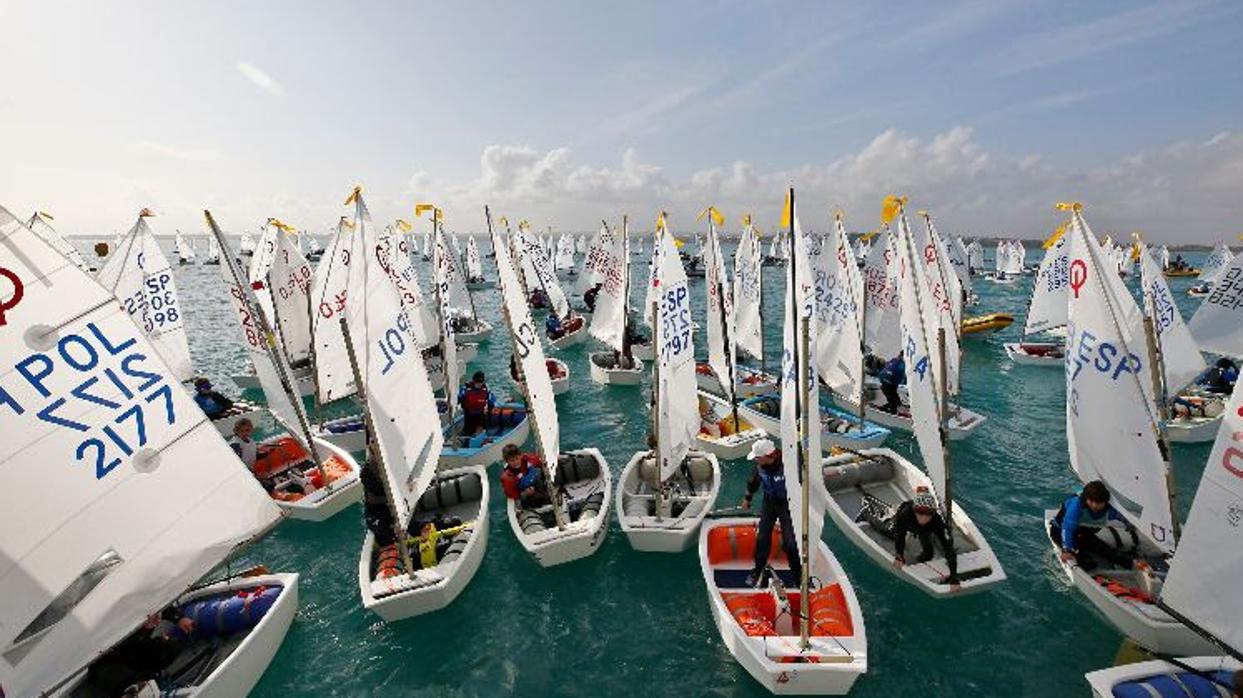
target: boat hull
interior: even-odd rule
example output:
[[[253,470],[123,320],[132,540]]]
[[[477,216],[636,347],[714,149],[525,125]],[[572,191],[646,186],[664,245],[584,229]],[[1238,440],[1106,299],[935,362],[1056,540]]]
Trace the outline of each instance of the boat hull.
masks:
[[[611,363],[612,352],[601,352],[591,355],[589,361],[592,380],[597,383],[609,385],[637,385],[641,383],[644,372],[643,361],[636,356],[633,360],[635,365],[629,369],[615,368],[609,368],[601,365],[596,361],[597,357],[607,357]]]
[[[1060,349],[1064,346],[1060,343],[1004,343],[1003,347],[1009,359],[1017,364],[1033,366],[1040,366],[1054,368],[1062,368],[1064,364],[1064,355],[1053,356],[1029,351],[1028,347],[1050,348]]]
[[[569,523],[564,530],[549,528],[530,535],[524,531],[518,519],[519,510],[515,500],[507,499],[507,516],[515,536],[526,550],[544,567],[553,567],[590,556],[599,548],[608,531],[609,508],[612,502],[612,482],[607,463],[598,449],[585,448],[566,452],[572,455],[584,455],[592,457],[598,462],[600,473],[597,478],[584,484],[586,489],[599,487],[603,495],[601,507],[594,516]]]
[[[857,418],[842,411],[821,404],[820,413],[823,422],[825,416],[855,424],[851,430],[841,433],[826,429],[821,430],[821,449],[823,453],[829,453],[835,448],[842,448],[854,450],[880,447],[890,435],[890,430],[880,426],[874,421],[870,423],[866,420],[862,433],[857,429]],[[781,424],[779,418],[761,412],[753,407],[757,402],[769,399],[777,399],[777,396],[757,396],[743,401],[739,406],[739,414],[753,425],[762,429],[771,437],[781,440]]]
[[[287,512],[290,518],[303,521],[316,522],[325,521],[362,499],[362,486],[359,477],[359,464],[348,452],[322,439],[315,438],[316,444],[321,453],[330,452],[351,466],[353,473],[332,483],[331,487],[319,490],[298,501],[277,501],[278,506]]]
[[[1095,698],[1113,698],[1115,689],[1119,684],[1181,673],[1185,670],[1163,660],[1155,660],[1132,663],[1092,672],[1085,675]],[[1179,662],[1198,671],[1210,674],[1219,671],[1233,672],[1243,669],[1243,663],[1229,657],[1214,656],[1179,657]],[[1218,690],[1219,695],[1225,687]]]
[[[697,538],[700,526],[707,514],[715,505],[721,482],[721,470],[717,458],[709,453],[693,450],[686,456],[694,461],[694,472],[709,481],[703,482],[698,476],[693,484],[694,493],[681,514],[658,517],[649,514],[646,506],[652,495],[642,493],[643,461],[649,457],[649,451],[641,451],[634,454],[623,470],[618,482],[614,504],[621,529],[634,549],[641,552],[677,553],[688,549]]]
[[[292,376],[301,397],[305,397],[313,395],[315,391],[315,383],[314,368],[311,364],[293,369]],[[261,391],[262,387],[259,382],[258,377],[252,374],[232,376],[232,381],[242,390],[254,390]]]
[[[228,415],[211,420],[213,424],[226,439],[232,436],[234,425],[242,419],[249,419],[253,422],[266,408],[246,400],[236,400],[233,408]]]
[[[449,426],[445,427],[446,437],[446,444],[440,455],[438,469],[442,470],[476,464],[488,465],[501,460],[501,453],[505,446],[510,444],[519,445],[523,444],[529,436],[530,426],[529,416],[524,405],[513,403],[497,404],[497,408],[508,408],[522,410],[523,416],[520,422],[500,434],[493,440],[478,448],[467,448],[451,446],[449,442],[450,435],[459,432],[465,417],[459,414]]]

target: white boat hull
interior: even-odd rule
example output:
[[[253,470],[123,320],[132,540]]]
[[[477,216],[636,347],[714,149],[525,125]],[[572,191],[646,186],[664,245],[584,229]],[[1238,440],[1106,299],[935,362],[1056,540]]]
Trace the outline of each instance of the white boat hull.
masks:
[[[879,447],[886,441],[890,433],[887,429],[877,429],[875,424],[868,424],[865,419],[865,432],[859,433],[857,420],[855,420],[850,430],[842,433],[822,428],[821,435],[821,451],[826,454],[837,448],[843,448],[855,450]],[[750,407],[739,404],[740,416],[765,432],[771,437],[779,441],[781,437],[781,426],[779,418],[767,415]],[[821,409],[821,417],[826,413]]]
[[[950,417],[947,423],[947,433],[950,440],[961,440],[971,435],[988,418],[967,408],[950,403]],[[878,403],[870,402],[865,409],[865,419],[889,428],[907,432],[913,432],[913,421],[909,414],[895,414],[879,408]],[[835,394],[833,399],[839,407],[848,412],[857,413],[858,406],[851,402]]]
[[[633,360],[634,365],[629,369],[615,368],[607,368],[597,363],[596,357],[607,357],[611,363],[612,352],[601,352],[590,355],[589,360],[592,380],[597,383],[609,385],[639,385],[643,379],[644,369],[642,360],[635,356]]]
[[[743,458],[748,454],[753,443],[766,436],[765,430],[749,423],[740,413],[739,420],[744,428],[736,433],[720,437],[711,436],[701,429],[696,435],[696,447],[723,460],[734,460]],[[724,419],[732,422],[732,410],[730,404],[712,393],[700,390],[699,397],[710,405],[714,418],[718,420]]]
[[[292,376],[300,395],[304,397],[313,395],[315,391],[314,365],[307,365],[293,369]],[[232,380],[241,390],[263,390],[256,375],[250,374],[233,376]]]
[[[501,460],[501,454],[505,446],[511,444],[520,446],[527,440],[530,430],[529,413],[526,413],[519,424],[485,446],[479,449],[461,448],[455,448],[446,443],[439,458],[438,470],[443,471],[448,469],[477,464],[486,466]]]
[[[482,485],[482,497],[471,536],[460,557],[449,563],[443,563],[432,569],[417,571],[412,582],[406,574],[389,582],[371,582],[371,562],[375,544],[374,534],[368,530],[365,536],[359,559],[358,580],[363,607],[375,613],[388,622],[392,622],[436,611],[446,607],[458,597],[475,575],[486,552],[489,524],[489,484],[486,469],[482,466],[468,466],[439,472],[437,480],[433,480],[432,487],[436,486],[437,481],[471,473],[478,475]],[[377,598],[374,588],[379,584],[398,590]]]
[[[773,376],[754,369],[737,366],[737,383],[735,389],[736,396],[741,399],[775,391],[777,387],[777,378]],[[702,372],[697,367],[696,376],[697,385],[700,390],[718,394],[723,393],[723,388],[720,382],[712,371]]]
[[[651,458],[648,451],[637,452],[623,469],[616,490],[615,508],[621,529],[636,551],[676,553],[688,549],[697,537],[700,526],[707,514],[715,505],[721,482],[721,472],[719,463],[713,454],[692,450],[686,456],[694,461],[688,467],[695,477],[694,483],[688,483],[684,474],[679,472],[672,479],[680,489],[673,497],[685,496],[681,503],[686,507],[677,516],[670,513],[660,517],[651,514],[649,505],[655,504],[649,481],[644,481],[644,475],[659,476],[652,473],[644,473],[647,469],[655,470],[654,462],[645,468],[640,463]]]
[[[278,506],[287,512],[290,518],[304,521],[319,522],[329,519],[354,503],[361,501],[363,492],[359,474],[360,467],[356,460],[346,451],[324,440],[315,438],[316,446],[322,456],[331,452],[351,467],[352,473],[337,480],[328,487],[322,488],[296,501],[277,501]]]
[[[569,487],[572,499],[578,493],[590,491],[601,491],[603,496],[600,509],[591,517],[568,523],[563,530],[552,527],[533,533],[525,533],[518,519],[519,510],[515,500],[507,499],[507,516],[515,536],[526,550],[544,567],[551,567],[590,556],[598,549],[607,533],[609,513],[612,497],[612,482],[607,463],[598,449],[585,448],[566,452],[575,455],[587,455],[595,458],[599,464],[600,473],[596,479],[585,483],[572,483]]]
[[[1167,676],[1184,672],[1185,670],[1163,660],[1155,660],[1132,663],[1092,672],[1085,675],[1095,698],[1113,698],[1115,687],[1122,683],[1158,676]],[[1218,671],[1232,672],[1243,669],[1243,664],[1231,657],[1213,656],[1178,657],[1178,662],[1210,675]],[[1221,694],[1228,687],[1220,687],[1217,692]]]
[[[1006,343],[1002,345],[1010,360],[1017,364],[1035,366],[1041,366],[1061,369],[1065,364],[1064,356],[1051,356],[1032,353],[1023,348],[1028,346],[1051,347],[1062,348],[1062,343]]]
[[[489,339],[493,329],[490,323],[480,319],[476,321],[475,328],[469,331],[457,332],[454,333],[455,340],[460,343],[480,343]]]
[[[550,379],[552,390],[554,395],[559,395],[567,392],[570,386],[570,375],[568,365],[563,361],[549,357],[545,361],[556,363],[559,369],[559,377],[553,377],[550,371]],[[518,382],[514,380],[514,384],[520,388],[523,386]]]
[[[812,476],[813,495],[825,502],[827,512],[834,523],[852,543],[865,552],[875,563],[935,598],[966,595],[983,591],[1005,581],[1007,577],[991,547],[960,504],[955,501],[952,513],[957,566],[961,589],[954,593],[943,579],[949,573],[940,549],[936,547],[933,559],[925,563],[910,562],[898,570],[892,565],[895,555],[892,542],[878,535],[869,535],[870,525],[854,521],[858,508],[855,500],[861,500],[857,486],[840,491],[830,491],[823,473],[827,467],[860,462],[859,457],[853,454],[843,454],[823,459],[823,468]],[[862,483],[864,490],[894,507],[912,498],[917,487],[925,487],[934,492],[931,481],[922,471],[892,450],[879,448],[861,451],[862,455],[882,457],[893,465],[891,478]],[[909,560],[918,553],[908,544]]]
[[[853,587],[837,560],[822,539],[815,541],[810,574],[822,584],[840,584],[853,629],[852,635],[832,636],[812,635],[809,650],[801,652],[797,626],[787,620],[780,629],[779,638],[749,635],[740,625],[727,605],[715,575],[716,571],[727,568],[736,573],[742,568],[749,569],[753,563],[749,559],[718,565],[711,562],[709,540],[713,530],[721,527],[754,526],[755,518],[728,518],[707,521],[700,529],[699,554],[713,619],[723,643],[734,658],[758,683],[772,693],[780,695],[842,695],[848,692],[860,675],[867,671],[867,643],[863,616]],[[805,656],[814,657],[818,662],[782,662],[784,658],[800,658]],[[733,587],[735,592],[748,593],[746,587]],[[788,591],[797,594],[797,585]]]
[[[366,447],[366,431],[362,415],[351,415],[326,421],[319,427],[315,428],[314,436],[350,453],[362,452]]]
[[[563,350],[583,342],[588,338],[588,322],[584,319],[580,326],[574,331],[566,334],[554,340],[549,340],[549,344],[554,348],[558,350]]]
[[[1060,559],[1060,550],[1048,536],[1049,524],[1057,515],[1057,510],[1047,510],[1044,517],[1042,533],[1052,548],[1059,567],[1068,580],[1115,629],[1147,649],[1165,654],[1180,655],[1210,654],[1216,651],[1213,645],[1154,605],[1128,602],[1114,595],[1094,580],[1093,575],[1072,562],[1065,562]]]
[[[239,420],[246,418],[254,422],[266,408],[249,401],[240,399],[234,402],[234,409],[227,415],[211,420],[217,429],[226,439],[232,436],[234,426]]]

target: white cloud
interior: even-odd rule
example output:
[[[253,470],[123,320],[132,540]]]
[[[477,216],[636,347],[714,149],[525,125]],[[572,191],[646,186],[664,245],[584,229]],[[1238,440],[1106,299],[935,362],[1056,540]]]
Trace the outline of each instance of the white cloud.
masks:
[[[237,61],[236,66],[237,70],[248,80],[265,92],[273,96],[280,97],[284,95],[284,89],[280,84],[264,71],[252,64],[245,61]]]
[[[220,159],[221,155],[218,151],[211,149],[188,148],[169,145],[157,142],[144,140],[138,143],[139,147],[152,151],[171,158],[193,162],[206,162]]]
[[[1009,234],[1040,238],[1058,222],[1053,202],[1070,199],[1083,201],[1090,221],[1099,233],[1144,231],[1150,240],[1166,242],[1203,242],[1237,233],[1237,212],[1233,194],[1243,177],[1243,137],[1224,131],[1205,141],[1177,143],[1158,150],[1135,154],[1105,167],[1075,169],[1061,166],[1036,153],[1014,158],[990,152],[974,139],[972,129],[959,126],[925,140],[888,129],[857,151],[820,164],[807,164],[787,170],[763,172],[743,160],[673,179],[661,165],[644,162],[633,148],[625,151],[618,165],[594,166],[575,163],[571,151],[562,147],[542,152],[526,146],[489,145],[483,152],[479,177],[464,183],[441,182],[422,172],[412,176],[407,194],[444,202],[453,229],[479,229],[483,203],[490,203],[495,213],[571,230],[593,229],[602,216],[612,220],[628,212],[638,228],[649,228],[657,210],[669,210],[675,230],[692,228],[695,211],[712,202],[728,214],[733,229],[741,212],[754,211],[761,221],[775,221],[785,187],[792,185],[799,190],[804,227],[823,231],[832,207],[844,207],[850,228],[864,231],[875,226],[882,197],[891,191],[910,195],[912,206],[930,210],[943,229],[970,235]]]

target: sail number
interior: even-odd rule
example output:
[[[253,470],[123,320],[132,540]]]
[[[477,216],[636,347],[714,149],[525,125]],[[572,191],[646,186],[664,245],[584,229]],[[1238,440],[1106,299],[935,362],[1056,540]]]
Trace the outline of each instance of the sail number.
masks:
[[[377,343],[385,362],[380,375],[386,375],[394,366],[398,357],[402,356],[413,342],[409,341],[410,336],[408,315],[403,311],[399,311],[397,315],[395,326],[387,329],[378,339]]]
[[[54,351],[32,353],[16,363],[11,374],[25,379],[23,391],[30,395],[18,397],[16,386],[0,386],[0,407],[20,416],[32,411],[34,417],[57,428],[82,433],[86,437],[75,447],[75,459],[93,466],[95,478],[101,480],[148,443],[148,410],[154,413],[150,418],[171,425],[176,422],[173,388],[152,357],[139,350],[136,338],[131,336],[120,341],[106,336],[98,325],[89,321],[84,332],[64,335],[57,340]],[[63,384],[66,373],[72,386],[63,391],[51,383]]]
[[[166,271],[146,278],[137,291],[121,300],[123,306],[127,313],[139,323],[147,334],[161,329],[177,327],[180,323],[180,314],[175,292],[171,285],[171,273]]]
[[[238,315],[238,320],[249,346],[258,349],[262,349],[262,343],[260,337],[260,332],[256,325],[248,303],[241,288],[235,285],[230,287],[231,297]]]
[[[662,363],[667,363],[692,351],[691,335],[692,325],[690,315],[688,287],[684,282],[664,291],[660,300],[661,342],[661,355]]]
[[[1109,342],[1101,341],[1091,332],[1086,329],[1077,327],[1072,322],[1068,327],[1068,347],[1071,347],[1066,365],[1073,381],[1078,377],[1084,368],[1089,368],[1108,376],[1116,382],[1123,373],[1139,375],[1143,365],[1139,357]]]
[[[856,316],[856,304],[846,293],[845,286],[836,275],[830,275],[822,270],[816,270],[815,277],[815,300],[816,316],[819,322],[835,328],[841,328],[847,318],[852,318]]]

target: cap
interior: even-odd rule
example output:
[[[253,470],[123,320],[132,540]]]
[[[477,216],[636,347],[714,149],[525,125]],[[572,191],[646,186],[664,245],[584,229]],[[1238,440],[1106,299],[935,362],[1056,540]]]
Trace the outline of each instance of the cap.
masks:
[[[776,451],[775,444],[769,439],[765,438],[754,442],[746,459],[753,461],[759,458],[768,456]]]
[[[916,488],[915,495],[912,501],[913,507],[918,513],[934,513],[938,507],[938,503],[936,498],[928,488],[920,486]]]

